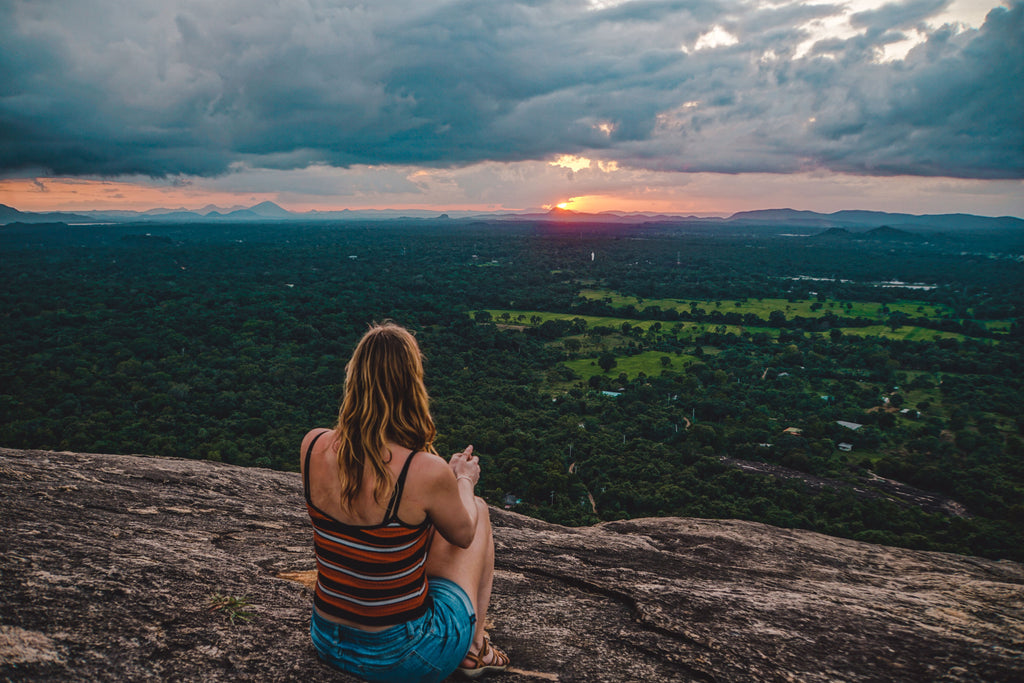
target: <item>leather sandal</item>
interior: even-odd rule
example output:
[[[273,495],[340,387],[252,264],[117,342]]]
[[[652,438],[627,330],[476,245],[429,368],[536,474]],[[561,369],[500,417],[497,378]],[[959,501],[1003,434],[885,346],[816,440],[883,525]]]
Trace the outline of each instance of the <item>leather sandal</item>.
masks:
[[[498,673],[506,671],[510,663],[509,657],[502,651],[490,645],[489,637],[485,634],[483,645],[477,653],[467,653],[464,659],[471,660],[474,664],[470,667],[458,667],[458,672],[463,676],[470,679],[475,679],[490,673]],[[484,662],[488,658],[488,654],[492,655],[490,663]]]

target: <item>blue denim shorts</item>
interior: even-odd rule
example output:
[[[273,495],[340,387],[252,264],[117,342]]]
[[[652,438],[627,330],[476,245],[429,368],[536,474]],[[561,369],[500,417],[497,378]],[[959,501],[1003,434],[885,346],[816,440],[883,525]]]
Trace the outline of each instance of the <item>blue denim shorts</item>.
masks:
[[[461,587],[447,579],[429,577],[429,590],[434,605],[418,619],[377,632],[369,632],[335,623],[323,618],[314,610],[311,620],[311,635],[314,646],[322,660],[337,668],[374,683],[391,683],[412,682],[429,683],[442,681],[458,667],[471,645],[476,619],[470,599]]]

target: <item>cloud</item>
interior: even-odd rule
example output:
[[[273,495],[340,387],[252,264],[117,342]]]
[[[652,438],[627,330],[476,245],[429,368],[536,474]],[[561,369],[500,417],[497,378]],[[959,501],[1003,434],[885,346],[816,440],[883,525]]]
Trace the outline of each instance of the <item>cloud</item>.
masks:
[[[887,31],[920,27],[924,21],[941,13],[948,8],[952,0],[908,0],[904,2],[894,2],[888,3],[878,8],[857,12],[850,17],[850,22],[854,27],[867,28],[871,33],[879,34]]]
[[[113,0],[10,0],[0,10],[0,174],[219,176],[240,168],[273,170],[390,165],[444,169],[489,162],[544,161],[571,154],[642,170],[783,173],[820,169],[867,175],[905,174],[970,178],[1024,178],[1024,104],[1019,83],[1024,82],[1024,1],[995,8],[980,29],[932,28],[926,21],[948,10],[947,0],[910,0],[852,14],[842,5],[726,0],[605,2],[546,0],[495,2],[405,0],[377,3],[322,0],[138,0],[127,5]],[[886,47],[905,39],[910,30],[924,40],[899,61],[881,62]],[[849,22],[850,34],[817,41],[809,26],[841,18]],[[796,49],[806,40],[814,41],[803,56]]]

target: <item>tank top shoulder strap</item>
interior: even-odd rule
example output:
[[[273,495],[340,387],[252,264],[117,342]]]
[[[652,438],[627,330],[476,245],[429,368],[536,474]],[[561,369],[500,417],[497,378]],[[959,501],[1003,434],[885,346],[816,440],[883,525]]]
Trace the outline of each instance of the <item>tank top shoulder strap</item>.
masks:
[[[383,523],[388,524],[398,520],[398,509],[400,504],[405,482],[411,462],[418,451],[413,449],[409,455],[402,469],[396,482],[392,496],[389,502]]]
[[[319,438],[331,430],[325,429],[316,435],[310,443],[305,456],[303,472],[304,472],[304,492],[307,503],[312,503],[310,491],[310,468],[311,456],[313,449]]]

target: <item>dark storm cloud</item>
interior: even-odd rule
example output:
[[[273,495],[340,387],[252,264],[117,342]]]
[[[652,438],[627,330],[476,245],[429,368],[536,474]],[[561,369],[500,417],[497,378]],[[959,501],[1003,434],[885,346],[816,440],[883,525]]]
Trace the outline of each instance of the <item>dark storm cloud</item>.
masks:
[[[981,178],[1024,178],[1024,97],[1020,85],[1024,80],[1024,4],[1018,3],[1011,10],[995,9],[979,32],[956,35],[948,27],[931,35],[927,42],[915,48],[898,68],[865,68],[833,99],[846,102],[818,117],[815,128],[827,144],[820,148],[820,157],[829,168],[868,174],[959,175]]]
[[[946,0],[913,0],[854,15],[851,23],[862,32],[850,39],[823,41],[796,59],[796,46],[808,38],[807,22],[838,12],[838,5],[766,4],[729,0],[599,3],[572,0],[353,3],[306,0],[140,1],[127,5],[109,0],[27,0],[0,4],[0,173],[216,175],[236,165],[288,169],[315,163],[461,165],[484,160],[514,161],[580,153],[652,169],[735,172],[823,168],[857,173],[1024,177],[1021,80],[1024,2],[994,10],[981,31],[936,30],[902,62],[878,63],[879,51],[942,10]],[[735,36],[737,44],[697,50],[697,40],[715,25]]]

